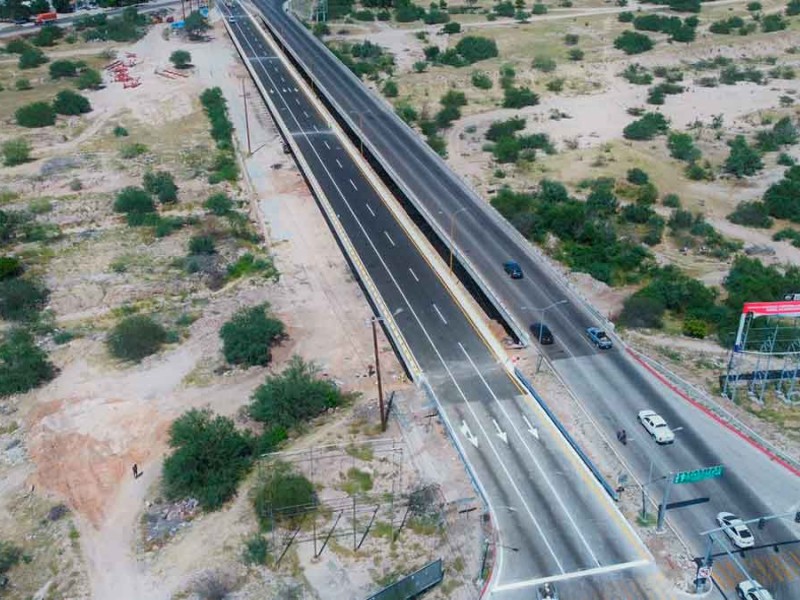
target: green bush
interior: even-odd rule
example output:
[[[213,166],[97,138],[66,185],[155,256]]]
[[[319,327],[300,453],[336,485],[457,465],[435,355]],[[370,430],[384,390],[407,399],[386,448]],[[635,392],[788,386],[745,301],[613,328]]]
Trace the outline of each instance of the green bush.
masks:
[[[648,85],[652,83],[653,79],[653,75],[649,73],[645,67],[637,63],[629,64],[621,74],[621,76],[631,83],[637,85]]]
[[[188,247],[190,255],[212,255],[216,253],[216,247],[213,238],[207,235],[195,235],[190,238]]]
[[[234,262],[230,264],[226,267],[228,279],[231,280],[247,276],[253,274],[260,273],[265,277],[274,281],[278,280],[279,274],[273,263],[269,260],[258,258],[249,252],[242,255]]]
[[[506,108],[524,108],[522,107],[537,105],[539,102],[539,96],[527,87],[519,87],[509,86],[504,89],[504,94],[503,107]]]
[[[38,347],[30,333],[20,329],[13,329],[5,334],[0,345],[0,397],[26,392],[52,379],[56,372],[54,367],[48,360],[47,354]],[[0,545],[0,573],[9,568],[5,553],[5,548]]]
[[[110,331],[107,337],[106,344],[111,354],[116,358],[121,360],[138,362],[144,358],[159,351],[163,344],[167,342],[168,335],[166,330],[151,318],[143,315],[133,315],[122,320]]]
[[[578,48],[573,48],[568,51],[568,58],[573,61],[579,61],[583,60],[585,55],[584,51]]]
[[[172,423],[169,433],[170,454],[165,458],[163,466],[163,488],[167,499],[174,500],[190,497],[196,498],[205,510],[216,510],[236,494],[237,486],[251,468],[253,456],[254,442],[250,436],[237,430],[232,419],[214,415],[208,410],[191,409]]]
[[[624,11],[618,14],[618,21],[624,23],[628,23],[633,21],[635,17],[634,13],[628,11]]]
[[[211,136],[217,143],[218,148],[224,150],[229,150],[233,149],[232,138],[233,126],[228,117],[226,101],[219,87],[205,89],[200,98],[201,102],[204,108],[205,112],[211,123]]]
[[[0,256],[0,281],[18,277],[24,273],[24,267],[22,263],[18,258],[10,256]]]
[[[626,30],[614,40],[614,47],[621,50],[629,55],[638,54],[651,50],[654,46],[654,42],[646,35],[636,32]]]
[[[145,144],[138,142],[131,142],[133,143],[124,144],[120,149],[120,157],[127,160],[130,160],[148,152],[148,148]]]
[[[637,168],[633,168],[629,170],[628,169],[626,177],[627,181],[635,185],[643,185],[649,182],[649,177],[647,173],[641,169]]]
[[[272,427],[279,427],[288,430],[307,422],[328,410],[343,405],[344,399],[338,387],[331,381],[319,378],[317,366],[304,362],[299,356],[293,356],[285,370],[279,374],[267,376],[264,384],[257,388],[252,397],[252,401],[248,408],[249,415],[255,420],[267,424]]]
[[[204,203],[204,208],[217,216],[224,216],[230,212],[233,207],[233,203],[229,197],[224,193],[220,192],[211,195]]]
[[[20,78],[15,81],[15,89],[18,91],[25,91],[33,89],[31,84],[29,80],[25,78]]]
[[[47,63],[49,59],[45,55],[39,48],[28,47],[19,55],[18,65],[19,69],[32,69]]]
[[[22,38],[14,38],[5,45],[5,52],[9,54],[20,54],[27,49],[30,48],[30,44],[29,44]]]
[[[541,3],[534,3],[530,12],[534,15],[540,15],[547,14],[548,10],[547,6]]]
[[[493,86],[492,80],[488,74],[484,72],[476,71],[471,74],[471,81],[472,85],[479,89],[486,90],[491,89]]]
[[[52,79],[59,79],[63,77],[75,77],[78,72],[77,64],[72,61],[68,60],[56,60],[49,65],[49,74]]]
[[[780,219],[786,219],[796,222],[800,222],[800,166],[792,166],[785,171],[783,179],[778,182],[771,185],[766,191],[763,196],[763,201],[766,206],[769,213],[772,217]]]
[[[748,2],[747,6],[746,7],[749,12],[757,12],[761,10],[762,10],[762,5],[760,2],[754,1],[752,2]],[[800,0],[793,0],[799,3],[800,5]]]
[[[693,162],[697,160],[701,157],[701,152],[694,144],[692,136],[688,134],[679,132],[671,132],[668,137],[667,144],[671,157],[689,162]]]
[[[542,56],[538,56],[533,58],[532,64],[532,68],[547,73],[552,72],[556,69],[557,65],[555,61],[551,58]]]
[[[96,69],[86,68],[80,72],[76,81],[76,87],[81,90],[89,89],[94,90],[99,89],[102,85],[103,82],[102,77]]]
[[[737,135],[733,141],[729,142],[730,152],[724,164],[724,170],[729,173],[739,178],[753,175],[763,168],[763,163],[758,152],[749,146],[743,135]]]
[[[396,81],[392,80],[387,80],[383,87],[383,92],[386,97],[391,98],[397,97],[399,93],[398,85],[397,85]]]
[[[456,45],[454,50],[469,64],[499,56],[496,42],[492,39],[472,35],[463,37]]]
[[[708,324],[702,320],[689,318],[685,320],[682,327],[682,334],[688,337],[700,339],[704,339],[708,334]]]
[[[789,0],[786,6],[785,13],[788,16],[793,16],[800,15],[800,0]]]
[[[113,135],[116,137],[127,137],[129,134],[126,128],[122,126],[118,125],[114,127],[113,131]]]
[[[56,118],[56,114],[51,105],[45,102],[35,102],[18,108],[15,113],[15,118],[18,125],[23,127],[32,128],[39,128],[54,125]]]
[[[259,534],[255,534],[245,540],[245,547],[243,553],[243,559],[246,564],[259,565],[267,565],[270,561],[270,544],[267,538]]]
[[[778,13],[765,15],[760,20],[762,31],[766,33],[784,30],[788,27],[788,22]]]
[[[223,344],[223,354],[226,360],[230,364],[250,366],[270,364],[271,359],[271,347],[280,341],[285,335],[285,327],[281,321],[269,315],[269,307],[265,304],[239,310],[220,330],[220,334]]]
[[[57,41],[63,37],[64,33],[63,29],[62,29],[56,25],[47,25],[39,29],[37,33],[31,38],[34,45],[44,47],[50,47],[55,45]]]
[[[5,574],[12,568],[18,564],[23,557],[22,549],[11,543],[4,541],[0,541],[0,574]]]
[[[512,136],[517,132],[524,130],[526,122],[525,118],[521,117],[513,117],[504,121],[496,121],[492,123],[488,129],[485,138],[491,141],[497,141],[504,137]]]
[[[681,205],[680,199],[678,195],[673,193],[665,195],[662,201],[663,206],[668,207],[675,208],[679,208]]]
[[[133,186],[130,186],[122,189],[118,192],[113,206],[113,210],[118,213],[151,213],[155,211],[155,206],[151,196],[144,189]]]
[[[58,92],[53,102],[53,108],[56,113],[64,115],[77,115],[89,112],[92,110],[89,100],[85,97],[77,93],[70,90],[63,90]]]
[[[742,201],[737,206],[733,213],[728,215],[728,220],[736,224],[758,228],[771,228],[773,224],[773,219],[769,216],[769,212],[765,203],[761,201]]]
[[[631,123],[623,129],[623,134],[624,138],[632,140],[650,140],[659,135],[665,133],[668,129],[668,120],[660,113],[649,112],[645,114],[639,119]]]
[[[153,172],[149,171],[144,174],[143,181],[143,187],[149,193],[156,196],[161,203],[171,203],[177,201],[177,194],[178,188],[171,173],[163,171],[159,171]]]
[[[300,525],[305,518],[311,515],[307,510],[298,511],[298,507],[310,508],[316,505],[317,499],[314,485],[301,474],[295,471],[289,464],[276,461],[264,469],[252,492],[252,501],[256,515],[262,530],[271,529],[275,524],[296,527]]]
[[[190,52],[183,50],[176,50],[171,53],[169,58],[170,62],[172,62],[175,68],[180,69],[184,69],[191,66],[191,62],[192,58]]]
[[[577,34],[565,34],[564,39],[564,41],[565,45],[570,46],[574,46],[578,44],[579,40],[579,35]]]
[[[618,319],[619,323],[625,326],[633,328],[651,328],[660,329],[663,325],[663,319],[665,311],[665,306],[659,299],[638,294],[634,294],[624,301],[623,308]]]
[[[461,32],[461,27],[460,23],[456,22],[450,22],[445,24],[442,30],[444,34],[456,34]]]
[[[3,164],[6,166],[14,166],[30,161],[31,145],[25,138],[16,138],[4,142],[0,148],[3,156]]]
[[[35,281],[19,278],[12,278],[0,281],[0,318],[10,321],[27,321],[35,319],[46,304],[49,296],[49,290],[41,284]]]

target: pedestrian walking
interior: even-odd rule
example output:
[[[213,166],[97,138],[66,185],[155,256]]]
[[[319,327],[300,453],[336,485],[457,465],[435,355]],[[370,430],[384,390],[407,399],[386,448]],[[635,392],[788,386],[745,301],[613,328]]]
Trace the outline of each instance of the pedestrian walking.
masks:
[[[132,471],[133,473],[134,479],[137,479],[139,475],[139,471],[138,466],[135,462],[132,467]]]

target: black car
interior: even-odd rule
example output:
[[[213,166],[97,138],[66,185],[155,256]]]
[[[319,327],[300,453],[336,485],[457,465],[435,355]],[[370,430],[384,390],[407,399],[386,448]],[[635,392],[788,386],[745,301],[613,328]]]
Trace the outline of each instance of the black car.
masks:
[[[519,279],[523,278],[523,274],[522,270],[520,266],[517,262],[513,261],[508,261],[503,263],[503,267],[505,272],[513,279]]]
[[[533,323],[530,327],[531,332],[537,341],[544,345],[554,344],[554,338],[552,333],[546,325],[541,323]]]

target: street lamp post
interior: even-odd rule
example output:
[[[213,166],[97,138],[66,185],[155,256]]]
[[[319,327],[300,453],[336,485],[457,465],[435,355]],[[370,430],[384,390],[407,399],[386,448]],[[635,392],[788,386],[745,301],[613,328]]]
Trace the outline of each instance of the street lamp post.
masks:
[[[247,95],[245,87],[245,78],[241,78],[242,88],[242,94],[244,113],[247,147],[248,152],[248,156],[252,156],[251,145],[251,140],[249,122],[247,102]]]
[[[453,268],[454,249],[455,239],[455,224],[456,220],[455,217],[460,213],[464,211],[468,210],[469,207],[463,206],[451,214],[450,223],[450,236],[449,269],[452,274]]]
[[[377,326],[377,322],[385,322],[385,317],[373,316],[370,320],[372,329],[375,366],[378,391],[381,431],[385,433],[388,422],[388,411],[385,410],[380,364],[378,347]],[[402,312],[404,308],[399,308],[392,313],[392,318]]]
[[[567,303],[567,299],[562,299],[542,308],[532,307],[522,307],[522,310],[531,310],[539,312],[541,315],[538,334],[538,342],[540,346],[536,370],[537,375],[540,371],[541,365],[543,361],[543,353],[541,350],[542,338],[546,311],[559,305]]]

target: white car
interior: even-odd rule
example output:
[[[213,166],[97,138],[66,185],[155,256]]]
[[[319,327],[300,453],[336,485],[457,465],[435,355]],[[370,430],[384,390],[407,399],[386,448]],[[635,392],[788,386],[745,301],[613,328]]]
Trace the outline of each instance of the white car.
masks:
[[[723,528],[724,533],[728,536],[734,545],[741,549],[749,548],[754,546],[754,538],[752,533],[745,523],[739,518],[733,514],[728,512],[721,512],[716,515],[716,520],[719,526]]]
[[[742,600],[775,600],[769,591],[754,580],[748,580],[739,583],[736,587],[737,596]]]
[[[643,426],[653,437],[657,443],[662,444],[672,443],[675,438],[674,432],[669,427],[664,419],[652,410],[643,410],[638,413],[638,420]]]

